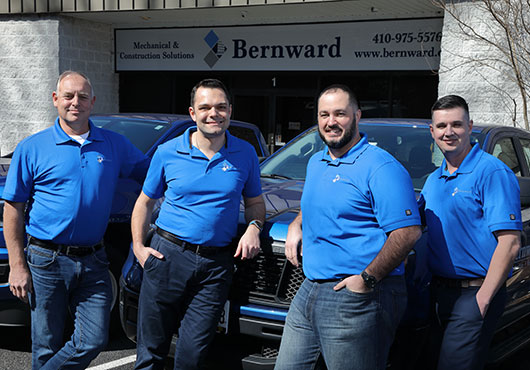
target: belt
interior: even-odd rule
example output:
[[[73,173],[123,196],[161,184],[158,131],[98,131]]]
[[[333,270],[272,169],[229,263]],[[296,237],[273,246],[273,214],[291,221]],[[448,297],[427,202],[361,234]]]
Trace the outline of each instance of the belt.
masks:
[[[480,287],[483,283],[485,278],[456,279],[448,278],[437,276],[433,276],[432,281],[440,286],[448,288],[459,288]]]
[[[29,244],[35,245],[47,249],[52,250],[64,255],[69,256],[83,257],[91,254],[102,248],[104,244],[100,243],[92,246],[64,245],[65,244],[58,244],[51,241],[42,240],[31,236],[29,238]]]
[[[220,247],[204,246],[197,244],[190,243],[182,240],[173,234],[160,228],[156,228],[156,233],[160,236],[168,241],[181,247],[185,250],[188,250],[198,255],[203,256],[211,256],[226,252],[227,252],[231,249],[227,247]]]
[[[323,283],[338,282],[343,280],[343,278],[335,278],[331,279],[307,279],[310,281],[314,283],[319,283],[319,284]]]

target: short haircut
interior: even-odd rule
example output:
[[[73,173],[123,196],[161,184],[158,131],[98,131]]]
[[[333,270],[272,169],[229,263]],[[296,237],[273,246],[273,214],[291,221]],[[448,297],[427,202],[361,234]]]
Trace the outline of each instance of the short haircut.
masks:
[[[224,84],[219,80],[215,79],[203,79],[194,86],[191,91],[190,96],[190,106],[193,107],[194,103],[195,96],[197,91],[200,87],[206,88],[210,88],[215,89],[213,88],[221,89],[224,93],[228,102],[229,105],[230,103],[230,95],[228,90]]]
[[[69,76],[74,75],[78,75],[85,79],[90,87],[90,97],[94,97],[94,90],[93,88],[90,80],[84,73],[76,71],[71,70],[67,70],[67,71],[62,72],[60,76],[58,78],[56,86],[56,92],[60,91],[59,90],[60,84],[63,79]]]
[[[359,109],[359,104],[356,96],[352,90],[347,86],[342,84],[334,84],[329,86],[322,90],[318,97],[317,102],[318,102],[323,95],[328,93],[332,93],[337,91],[339,90],[343,91],[348,94],[349,100],[350,105],[356,109]]]
[[[431,116],[435,111],[440,110],[444,110],[456,108],[460,107],[465,110],[467,120],[469,120],[469,110],[468,105],[464,98],[457,95],[448,95],[438,99],[433,105],[431,109]]]

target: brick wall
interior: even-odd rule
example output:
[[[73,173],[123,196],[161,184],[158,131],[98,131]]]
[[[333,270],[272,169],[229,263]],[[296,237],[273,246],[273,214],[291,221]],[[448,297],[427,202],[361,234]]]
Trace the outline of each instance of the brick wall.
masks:
[[[0,88],[3,100],[0,106],[0,155],[5,155],[12,151],[20,140],[51,125],[58,114],[53,104],[51,94],[55,89],[57,76],[66,69],[77,69],[86,72],[93,84],[97,99],[94,112],[118,112],[118,77],[113,71],[113,33],[110,26],[64,17],[21,16],[17,17],[0,17]]]
[[[1,36],[0,51],[0,90],[2,94],[3,101],[0,105],[0,154],[4,155],[13,150],[18,142],[23,138],[46,127],[56,114],[52,112],[51,95],[59,67],[58,51],[58,21],[53,19],[35,18],[31,19],[25,18],[0,19],[0,32]]]
[[[118,74],[114,73],[114,52],[113,31],[110,25],[91,22],[62,16],[59,26],[59,71],[70,70],[77,70],[85,72],[92,82],[96,98],[94,113],[107,113],[118,112],[119,105],[118,86]]]

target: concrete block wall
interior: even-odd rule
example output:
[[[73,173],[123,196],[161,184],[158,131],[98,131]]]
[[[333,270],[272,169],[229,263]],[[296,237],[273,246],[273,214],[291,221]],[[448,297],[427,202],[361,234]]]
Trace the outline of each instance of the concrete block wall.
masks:
[[[4,101],[0,105],[0,155],[5,155],[13,151],[20,140],[53,124],[58,113],[52,102],[52,93],[55,89],[58,75],[64,70],[73,69],[85,72],[91,80],[97,97],[94,112],[117,112],[119,108],[118,103],[118,76],[114,73],[113,56],[113,32],[111,26],[59,16],[45,16],[30,15],[17,17],[0,16],[0,89]]]
[[[53,106],[51,96],[59,68],[58,30],[59,26],[59,20],[51,18],[29,17],[0,17],[0,90],[2,94],[3,101],[0,105],[0,155],[4,155],[14,150],[17,143],[23,138],[48,126],[57,114],[52,111]]]
[[[476,123],[487,124],[497,124],[520,127],[524,128],[521,97],[511,69],[499,60],[506,60],[497,48],[485,42],[481,42],[475,38],[466,37],[455,18],[446,12],[444,18],[438,94],[442,96],[449,94],[455,94],[460,95],[468,101],[471,117]],[[484,10],[474,2],[457,3],[455,10],[460,19],[483,36],[502,44],[502,33]]]
[[[84,72],[90,78],[96,97],[93,113],[117,113],[119,108],[119,83],[118,74],[114,72],[114,51],[113,30],[111,25],[86,21],[69,17],[61,17],[59,28],[59,68],[61,72],[67,70],[75,70]]]

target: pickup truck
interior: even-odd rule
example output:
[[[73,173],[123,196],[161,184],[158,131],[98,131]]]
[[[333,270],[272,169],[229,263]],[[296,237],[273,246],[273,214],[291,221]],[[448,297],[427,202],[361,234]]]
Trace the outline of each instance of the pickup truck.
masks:
[[[263,192],[267,207],[267,220],[261,236],[262,252],[255,260],[236,262],[237,268],[225,314],[218,327],[223,337],[219,342],[236,343],[227,350],[237,349],[237,353],[219,352],[226,358],[236,358],[238,363],[225,368],[260,369],[272,369],[277,355],[285,318],[291,301],[305,277],[302,268],[291,265],[285,258],[284,245],[288,226],[298,212],[309,158],[324,147],[315,126],[302,133],[278,151],[261,163],[261,177]],[[530,132],[508,126],[484,126],[474,123],[472,139],[486,151],[503,160],[516,173],[521,189],[521,203],[524,227],[523,246],[515,263],[513,275],[507,282],[509,299],[503,316],[499,323],[490,352],[490,362],[500,361],[530,341],[530,247],[529,243],[530,227]],[[429,174],[442,164],[443,156],[430,137],[429,120],[379,119],[360,120],[360,131],[366,133],[369,143],[385,149],[403,164],[411,176],[414,187],[418,195]],[[426,237],[425,232],[407,258],[406,275],[409,299],[406,312],[395,339],[388,365],[392,369],[422,369],[422,346],[427,332],[430,276],[426,264]],[[141,284],[142,271],[131,251],[120,276],[120,310],[123,328],[130,339],[135,339],[138,296]],[[325,366],[321,361],[319,365],[323,370]],[[245,221],[241,217],[241,228]],[[222,361],[220,357],[211,361]]]

